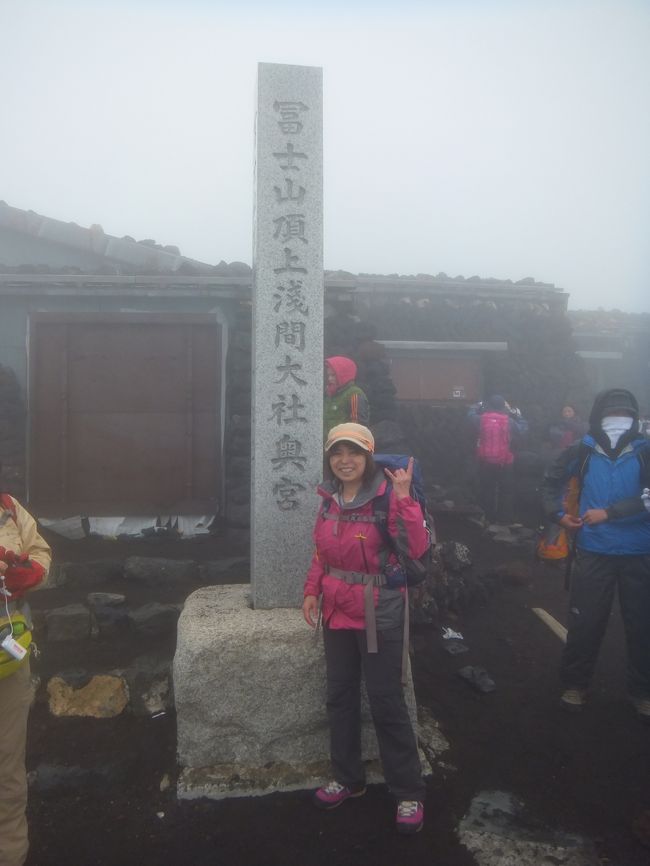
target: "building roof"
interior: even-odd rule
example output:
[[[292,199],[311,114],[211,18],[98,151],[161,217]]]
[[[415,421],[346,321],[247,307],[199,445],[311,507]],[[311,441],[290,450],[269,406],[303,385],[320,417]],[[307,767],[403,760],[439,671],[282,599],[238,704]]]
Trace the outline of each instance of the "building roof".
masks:
[[[244,275],[252,270],[247,264],[234,262],[230,266],[223,262],[216,266],[183,256],[176,246],[163,246],[152,240],[137,241],[128,235],[120,238],[105,233],[99,224],[85,228],[73,222],[68,223],[41,215],[33,211],[17,209],[0,200],[0,229],[4,229],[98,257],[98,272],[109,273],[132,273],[204,275],[219,274],[224,275]],[[7,266],[0,263],[0,271],[7,273],[37,273],[60,272],[61,268],[50,268],[37,262],[26,262],[19,265]],[[64,270],[74,273],[83,271],[72,267]],[[102,268],[102,258],[106,264]]]
[[[151,240],[136,241],[128,236],[120,238],[106,234],[98,224],[88,228],[43,216],[29,210],[20,210],[0,201],[0,228],[93,255],[97,267],[66,266],[28,262],[11,265],[0,263],[0,286],[3,294],[26,290],[32,274],[38,276],[33,282],[33,289],[40,283],[40,291],[45,290],[48,275],[58,287],[57,292],[75,291],[83,293],[82,283],[92,292],[110,291],[110,284],[123,283],[123,290],[132,292],[143,277],[160,277],[164,292],[170,289],[168,282],[171,277],[176,287],[184,281],[186,292],[194,278],[217,289],[234,288],[244,292],[252,285],[252,270],[248,264],[240,262],[210,264],[182,256],[177,247],[160,245]],[[325,284],[328,292],[339,295],[354,294],[463,297],[516,298],[558,304],[566,308],[568,295],[550,283],[539,282],[530,276],[518,281],[463,276],[449,277],[446,273],[407,275],[378,275],[363,273],[357,275],[341,270],[325,270]],[[145,280],[144,291],[152,291],[151,280]]]
[[[650,313],[630,313],[615,309],[611,310],[597,309],[599,310],[575,310],[569,311],[569,316],[575,335],[594,336],[603,336],[608,335],[621,337],[638,333],[650,333]]]

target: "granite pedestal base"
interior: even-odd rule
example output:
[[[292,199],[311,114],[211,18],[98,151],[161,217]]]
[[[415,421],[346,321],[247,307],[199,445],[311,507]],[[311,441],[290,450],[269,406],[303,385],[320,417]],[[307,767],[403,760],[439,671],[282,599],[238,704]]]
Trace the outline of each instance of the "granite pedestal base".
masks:
[[[325,667],[321,636],[316,641],[298,609],[252,610],[248,585],[205,587],[188,597],[178,624],[178,638],[173,670],[178,732],[177,757],[182,770],[178,785],[179,798],[247,796],[315,787],[329,778],[329,743],[325,704]],[[366,698],[363,694],[362,752],[368,763],[368,781],[382,781],[377,745]],[[412,682],[405,689],[411,717],[417,718]]]

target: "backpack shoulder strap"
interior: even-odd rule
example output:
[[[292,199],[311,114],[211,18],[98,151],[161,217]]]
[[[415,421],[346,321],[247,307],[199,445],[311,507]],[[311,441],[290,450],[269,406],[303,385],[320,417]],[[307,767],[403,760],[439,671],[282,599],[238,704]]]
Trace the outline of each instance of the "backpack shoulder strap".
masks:
[[[579,444],[577,459],[578,472],[577,476],[580,488],[582,487],[582,484],[587,471],[590,458],[593,451],[593,448],[581,440]]]
[[[392,550],[396,549],[395,541],[390,534],[388,528],[388,520],[390,496],[392,491],[392,485],[388,482],[383,493],[373,499],[372,502],[373,515],[378,529],[386,546]]]
[[[577,451],[577,475],[573,476],[577,479],[576,504],[579,500],[581,495],[584,480],[593,448],[582,440],[580,440]],[[573,565],[577,549],[577,533],[574,533],[568,547],[568,552],[565,561],[565,569],[564,580],[565,590],[569,592]]]
[[[637,453],[638,458],[641,468],[641,479],[644,486],[650,486],[650,444],[649,444],[639,449]]]

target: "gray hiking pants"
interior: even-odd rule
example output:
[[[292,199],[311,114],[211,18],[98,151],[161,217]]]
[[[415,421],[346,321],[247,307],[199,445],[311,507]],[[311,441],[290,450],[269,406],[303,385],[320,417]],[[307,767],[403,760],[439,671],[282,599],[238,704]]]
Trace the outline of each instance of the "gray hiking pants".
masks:
[[[425,791],[415,736],[408,713],[401,683],[402,647],[402,627],[378,632],[378,653],[367,653],[365,631],[349,629],[331,629],[325,626],[323,630],[327,675],[327,710],[330,729],[330,747],[333,776],[340,783],[352,787],[365,785],[365,770],[361,755],[360,681],[362,669],[378,741],[385,781],[396,799],[423,800]]]

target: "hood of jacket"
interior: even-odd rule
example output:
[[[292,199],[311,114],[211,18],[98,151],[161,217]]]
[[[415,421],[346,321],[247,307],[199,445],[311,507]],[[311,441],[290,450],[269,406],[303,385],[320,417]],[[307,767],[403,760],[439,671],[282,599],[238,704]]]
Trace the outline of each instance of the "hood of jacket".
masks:
[[[336,378],[336,385],[332,390],[328,384],[326,389],[328,396],[333,396],[333,394],[356,379],[357,371],[357,365],[349,358],[342,356],[333,356],[325,359],[325,363],[332,371]]]
[[[381,470],[377,469],[373,477],[363,484],[352,502],[339,505],[344,510],[348,510],[360,508],[385,491],[388,482],[385,476]],[[323,498],[333,498],[336,494],[340,493],[341,487],[339,480],[326,479],[319,486],[317,491]]]
[[[498,394],[490,395],[485,402],[485,407],[486,411],[507,414],[506,401],[504,397]]]
[[[596,395],[589,419],[589,433],[609,457],[613,456],[621,452],[626,445],[639,437],[638,421],[639,417],[639,409],[637,400],[630,391],[620,388],[602,390]],[[633,419],[632,427],[620,437],[615,448],[612,448],[609,438],[602,428],[602,419],[607,416],[616,415],[622,411],[629,412]]]

